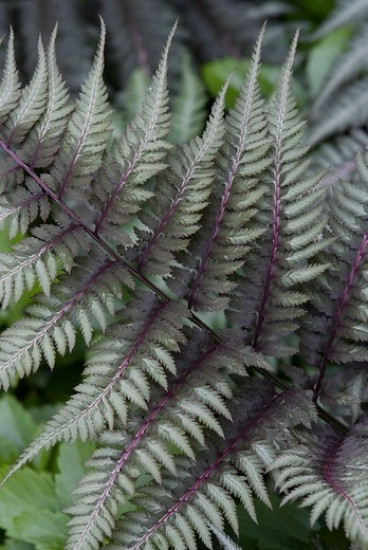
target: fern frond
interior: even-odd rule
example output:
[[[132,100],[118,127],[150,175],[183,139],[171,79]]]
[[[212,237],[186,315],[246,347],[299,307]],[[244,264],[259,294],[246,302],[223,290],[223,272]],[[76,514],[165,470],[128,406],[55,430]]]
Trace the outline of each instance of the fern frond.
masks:
[[[0,228],[3,229],[7,226],[10,239],[13,239],[19,232],[22,236],[27,232],[30,225],[39,217],[44,222],[48,219],[50,212],[50,203],[46,194],[40,190],[37,184],[31,179],[26,177],[24,183],[24,187],[18,187],[10,193],[4,193],[0,195]]]
[[[338,434],[330,428],[321,429],[313,435],[306,435],[297,448],[285,452],[271,465],[270,469],[276,480],[277,485],[281,492],[288,493],[283,499],[283,503],[301,499],[301,505],[311,507],[311,521],[312,525],[323,513],[329,530],[336,529],[342,522],[348,538],[353,542],[361,544],[363,549],[367,547],[368,533],[368,518],[366,457],[368,449],[368,443],[366,433],[366,425],[364,421],[352,428],[348,434],[344,435]]]
[[[24,151],[19,155],[25,160],[30,158],[29,163],[31,167],[45,167],[51,165],[59,146],[60,139],[66,127],[71,113],[73,109],[66,86],[63,81],[56,62],[55,44],[57,33],[57,25],[51,36],[47,52],[48,82],[48,93],[46,109],[35,129],[36,131],[31,133],[27,141],[26,149],[30,151],[29,155]]]
[[[186,250],[190,238],[200,227],[199,223],[203,213],[203,209],[207,206],[215,172],[214,160],[224,138],[224,123],[223,119],[225,95],[227,87],[227,82],[218,97],[213,107],[203,135],[195,138],[188,144],[183,145],[168,158],[168,168],[165,172],[163,181],[159,178],[157,184],[165,197],[164,201],[161,196],[152,201],[152,206],[142,220],[145,227],[150,228],[151,235],[144,245],[137,261],[139,271],[145,274],[149,273],[168,276],[174,259],[174,254]]]
[[[163,469],[176,474],[176,459],[173,448],[193,460],[195,456],[193,448],[205,445],[203,430],[210,429],[224,436],[217,417],[231,418],[224,400],[231,398],[232,393],[218,368],[219,364],[226,365],[227,371],[245,374],[238,353],[229,355],[225,345],[217,345],[197,350],[191,345],[186,349],[178,367],[180,375],[171,382],[169,390],[162,396],[156,396],[157,404],[146,417],[135,419],[133,430],[128,424],[122,435],[122,428],[112,433],[108,432],[100,436],[101,445],[90,461],[90,473],[82,479],[77,489],[78,503],[68,511],[77,517],[71,520],[68,548],[83,548],[90,542],[93,548],[98,548],[97,544],[106,536],[110,536],[111,532],[100,528],[101,522],[112,529],[118,516],[119,503],[126,503],[134,496],[137,478],[144,470],[158,483],[162,482]],[[200,338],[198,344],[204,346],[203,338]],[[91,478],[95,480],[93,491],[91,485]]]
[[[356,158],[358,153],[364,154],[365,148],[368,141],[368,133],[362,128],[352,128],[348,135],[339,135],[334,139],[323,144],[318,148],[313,156],[313,166],[318,169],[322,168],[326,170],[325,174],[318,185],[331,188],[340,180],[348,180],[357,183],[361,179],[358,171],[356,168]]]
[[[325,84],[312,108],[312,119],[314,123],[311,129],[310,138],[310,143],[314,145],[324,141],[334,135],[350,132],[353,128],[362,128],[366,123],[368,115],[366,107],[367,68],[366,55],[367,20],[368,12],[365,0],[354,0],[350,2],[341,0],[318,30],[312,35],[312,39],[318,39],[340,27],[350,24],[354,31],[352,39],[347,43],[347,52],[338,57],[325,79]]]
[[[217,161],[220,167],[216,183],[219,188],[220,197],[215,197],[218,203],[211,219],[205,220],[210,228],[205,239],[200,240],[201,255],[196,260],[195,273],[191,282],[188,303],[189,307],[199,310],[221,310],[227,305],[231,291],[237,286],[229,277],[241,267],[250,244],[264,230],[252,222],[257,213],[256,203],[261,200],[265,188],[258,180],[258,176],[266,169],[270,162],[268,154],[269,142],[267,134],[267,124],[258,84],[258,77],[263,30],[257,42],[248,77],[240,96],[226,121],[225,143]]]
[[[90,191],[90,182],[100,166],[103,153],[108,143],[111,132],[110,120],[111,116],[107,98],[106,86],[103,81],[105,26],[101,19],[101,32],[99,44],[92,68],[82,88],[80,96],[77,100],[76,105],[65,131],[64,136],[47,182],[53,190],[57,192],[59,198],[85,201],[89,199]]]
[[[210,528],[217,538],[223,550],[242,550],[240,546],[239,546],[227,535],[212,525],[210,525]]]
[[[322,383],[329,363],[348,363],[354,361],[366,361],[368,356],[365,343],[368,336],[365,287],[366,283],[365,271],[368,236],[367,228],[368,200],[366,185],[362,183],[368,181],[367,159],[358,154],[357,161],[361,182],[352,184],[345,181],[340,182],[331,189],[328,234],[334,239],[327,250],[328,257],[333,259],[330,268],[311,286],[312,303],[318,313],[318,323],[315,314],[313,322],[310,315],[303,321],[302,341],[303,351],[307,360],[319,370],[318,378],[315,389],[316,400],[322,388]]]
[[[0,122],[2,125],[4,121],[17,106],[21,90],[20,91],[21,86],[18,74],[15,57],[14,44],[14,34],[11,28],[7,48],[4,69],[2,74],[2,78],[0,86]]]
[[[179,20],[184,22],[193,45],[203,60],[210,60],[227,56],[239,58],[250,53],[257,38],[259,31],[265,20],[268,20],[269,34],[266,38],[267,47],[266,52],[268,59],[279,60],[285,55],[286,49],[281,36],[287,34],[285,24],[280,25],[279,17],[293,9],[283,2],[250,3],[245,4],[232,0],[215,0],[199,2],[195,0],[173,0],[179,11]]]
[[[35,126],[45,109],[47,100],[47,65],[45,52],[40,38],[38,44],[38,63],[31,81],[28,86],[22,89],[16,106],[11,111],[7,119],[3,124],[1,128],[1,138],[8,146],[15,147],[21,145],[33,126]],[[2,181],[1,188],[9,190],[17,183],[20,183],[24,177],[23,171],[16,165],[12,159],[7,158],[4,163],[4,167],[1,176]],[[16,83],[17,78],[13,74],[15,70],[14,61],[8,62],[11,63],[9,70],[13,73],[9,75],[6,69],[4,72],[4,78],[10,78],[9,86],[15,85],[18,89],[20,85]],[[9,92],[15,94],[14,98],[18,96],[18,92]],[[8,43],[11,44],[13,39]]]
[[[63,355],[75,347],[75,324],[79,325],[82,334],[86,342],[90,342],[93,330],[93,323],[97,322],[103,331],[106,327],[106,313],[111,316],[114,312],[113,298],[119,295],[121,283],[133,286],[130,278],[116,261],[99,264],[101,260],[91,255],[90,259],[77,266],[68,277],[68,286],[60,285],[55,293],[47,299],[41,297],[31,306],[27,310],[24,318],[2,333],[0,340],[1,344],[0,359],[0,382],[6,390],[14,380],[36,371],[43,359],[53,369],[56,353]],[[54,274],[57,268],[56,261],[39,261],[34,268],[45,287],[49,282],[50,271]],[[115,268],[116,273],[111,275]]]
[[[283,356],[294,353],[294,348],[284,344],[282,339],[298,327],[297,318],[304,314],[304,309],[299,306],[308,298],[302,296],[300,284],[318,276],[326,269],[327,265],[315,261],[314,257],[319,250],[325,247],[327,243],[321,238],[325,221],[323,197],[326,190],[315,188],[323,174],[305,175],[310,163],[305,157],[308,149],[303,143],[304,122],[299,119],[291,88],[292,67],[297,37],[295,37],[288,60],[284,66],[269,108],[269,124],[272,141],[273,155],[272,178],[265,195],[264,208],[261,214],[262,225],[267,228],[249,257],[243,271],[247,283],[234,301],[234,307],[239,310],[239,317],[235,317],[248,333],[248,341],[255,349],[268,355]],[[290,307],[285,308],[285,302],[289,302]]]
[[[342,26],[361,21],[363,19],[368,15],[368,7],[365,0],[340,0],[336,3],[336,7],[325,21],[313,35],[313,39],[317,39],[328,34],[329,33]]]
[[[103,235],[108,234],[109,238],[114,240],[126,246],[131,244],[132,238],[121,229],[141,207],[141,203],[151,197],[153,193],[141,187],[147,180],[163,170],[166,166],[164,159],[170,146],[165,139],[170,130],[169,121],[167,83],[167,64],[169,48],[173,37],[174,27],[168,41],[160,64],[140,109],[127,128],[125,133],[119,141],[115,141],[111,157],[102,170],[95,189],[96,195],[101,202],[101,206],[95,222],[95,234]]]
[[[0,336],[0,381],[5,389],[46,362],[52,369],[57,357],[73,351],[78,330],[89,348],[82,382],[8,473],[6,479],[41,450],[62,441],[95,440],[98,446],[76,491],[67,549],[94,550],[106,544],[113,549],[156,548],[197,549],[197,538],[210,548],[213,529],[223,532],[226,521],[237,535],[236,503],[240,501],[250,517],[255,519],[254,495],[270,506],[264,475],[277,456],[287,457],[304,436],[313,440],[315,413],[346,431],[340,419],[313,402],[311,391],[293,390],[277,374],[279,367],[300,387],[310,388],[309,367],[296,374],[291,360],[276,361],[294,353],[301,325],[302,351],[314,352],[320,372],[313,399],[316,403],[328,363],[365,361],[368,317],[365,262],[368,197],[360,183],[335,185],[328,206],[325,197],[328,186],[309,170],[308,149],[303,143],[304,122],[299,119],[291,88],[295,40],[272,99],[265,109],[257,84],[262,33],[257,44],[246,83],[233,110],[223,119],[225,87],[217,98],[203,135],[175,148],[170,144],[167,63],[170,35],[161,63],[130,125],[122,133],[112,127],[103,76],[104,24],[93,64],[74,109],[55,63],[55,30],[46,54],[39,45],[40,61],[30,84],[16,100],[16,72],[13,53],[8,50],[4,98],[9,110],[4,117],[0,142],[5,190],[1,198],[0,221],[16,239],[20,230],[25,238],[0,259],[0,290],[5,308],[28,290],[36,294],[24,315]],[[366,517],[366,494],[353,487],[335,470],[340,451],[348,440],[355,469],[362,470],[356,442],[364,437],[355,433],[337,437],[324,460],[327,483],[333,484],[339,500],[328,510],[328,525],[338,524],[343,514],[353,541]],[[359,403],[348,417],[359,421],[366,404],[360,367],[350,363]],[[335,390],[331,407],[347,403],[341,378],[330,380]],[[312,488],[294,472],[290,487],[296,498]],[[223,10],[217,0],[213,6],[203,3],[205,15]],[[360,179],[368,181],[368,167],[359,157]],[[284,460],[278,468],[294,468]],[[358,522],[348,514],[359,511]]]
[[[368,120],[367,95],[368,77],[365,76],[346,86],[342,93],[337,96],[335,101],[328,104],[323,113],[323,115],[314,126],[309,136],[310,145],[314,145],[335,134],[342,133],[351,127],[360,127],[365,125]]]
[[[42,433],[25,452],[9,473],[9,476],[44,447],[49,447],[61,440],[73,441],[78,437],[84,440],[91,438],[107,427],[112,428],[118,419],[124,426],[128,419],[130,403],[142,411],[146,410],[150,395],[150,383],[154,382],[167,389],[167,372],[176,373],[176,366],[170,354],[180,349],[180,345],[185,339],[181,329],[188,312],[179,304],[158,301],[147,295],[145,301],[140,294],[133,303],[134,307],[126,315],[126,323],[115,323],[108,327],[103,338],[94,344],[84,373],[85,377],[84,381],[76,387],[76,392],[46,425]],[[82,309],[80,315],[75,312],[86,340],[90,340],[92,329],[89,317]]]
[[[41,42],[39,42],[39,64],[36,70],[31,83],[22,93],[21,100],[18,106],[13,112],[4,129],[4,140],[11,146],[15,143],[22,142],[18,148],[18,155],[32,167],[43,167],[48,166],[52,163],[69,116],[72,110],[72,106],[69,102],[69,97],[56,64],[55,51],[56,27],[51,38],[47,53],[47,61],[45,56]],[[16,182],[22,181],[23,173],[13,159],[8,159],[1,174],[2,189],[8,189]],[[30,208],[37,209],[37,204],[30,203]],[[46,197],[40,201],[45,202]]]
[[[368,25],[364,24],[348,45],[349,48],[347,52],[340,56],[332,68],[328,77],[321,90],[316,98],[312,107],[311,118],[315,120],[323,116],[333,95],[341,90],[345,84],[352,83],[360,74],[364,74],[368,69],[368,64],[367,60],[368,54],[368,48],[367,44],[368,38]]]
[[[23,51],[27,53],[22,60],[22,73],[27,77],[32,73],[36,58],[34,45],[39,34],[46,38],[51,35],[56,22],[58,22],[59,34],[57,51],[62,72],[73,95],[78,93],[81,84],[87,76],[93,54],[93,49],[90,38],[98,35],[98,28],[91,28],[90,19],[87,21],[79,6],[72,0],[65,0],[61,2],[54,0],[48,0],[46,4],[39,0],[17,4],[14,10],[8,9],[8,13],[5,17],[9,22],[13,21],[17,28],[18,39]],[[5,5],[2,5],[1,14],[4,18]]]
[[[38,41],[38,63],[32,79],[28,86],[23,89],[18,103],[16,107],[11,113],[6,123],[2,129],[3,138],[9,147],[13,147],[22,142],[32,127],[39,119],[45,108],[47,100],[47,66],[46,55],[41,40]]]
[[[151,77],[160,60],[163,45],[178,16],[170,3],[160,0],[126,0],[123,4],[117,0],[109,0],[101,4],[101,13],[105,20],[109,30],[109,37],[111,65],[118,81],[121,85],[125,84],[127,78],[135,68],[139,67],[147,77]],[[174,53],[174,65],[179,58],[181,31],[173,45]],[[176,67],[174,67],[175,74],[177,75]]]
[[[209,445],[206,461],[197,460],[196,464],[190,467],[184,463],[181,468],[178,460],[175,478],[169,472],[163,481],[161,490],[157,487],[143,487],[137,495],[137,511],[126,515],[119,523],[111,547],[127,549],[161,547],[170,548],[197,549],[196,535],[208,548],[212,548],[211,539],[211,525],[223,532],[225,518],[235,532],[238,533],[235,499],[239,499],[250,516],[256,521],[253,499],[253,491],[264,498],[266,505],[270,504],[263,480],[264,469],[271,464],[274,458],[275,451],[265,436],[270,412],[279,411],[281,422],[288,422],[290,408],[295,404],[295,397],[290,396],[283,401],[282,397],[273,395],[266,383],[263,387],[262,398],[258,393],[256,398],[257,406],[250,396],[252,382],[246,391],[247,401],[237,401],[234,411],[234,422],[226,430],[227,436],[225,441]],[[307,423],[308,413],[304,410],[301,415],[294,418],[291,423],[296,424],[304,417]],[[307,406],[305,398],[298,394],[300,411]],[[140,511],[142,504],[148,514]],[[135,503],[134,496],[130,503]]]
[[[77,252],[83,249],[86,253],[91,245],[84,232],[75,224],[67,224],[68,220],[63,219],[59,225],[44,224],[32,230],[32,235],[13,247],[12,252],[0,254],[0,299],[2,309],[6,309],[11,302],[17,302],[26,290],[32,290],[37,283],[46,296],[50,296],[50,291],[52,283],[55,279],[60,269],[70,270]],[[36,207],[38,211],[37,204],[33,203]]]

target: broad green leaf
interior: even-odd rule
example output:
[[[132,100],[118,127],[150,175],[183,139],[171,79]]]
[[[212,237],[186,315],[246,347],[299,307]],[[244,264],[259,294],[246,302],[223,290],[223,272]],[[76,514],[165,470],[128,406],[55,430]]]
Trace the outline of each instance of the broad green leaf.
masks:
[[[29,445],[36,435],[39,430],[39,426],[32,417],[32,413],[28,411],[11,395],[5,395],[0,400],[0,416],[1,420],[0,427],[0,464],[8,464],[14,462],[25,448]],[[40,454],[34,458],[32,464],[38,470],[43,470],[49,458],[50,451],[42,450]]]
[[[8,230],[9,232],[8,227],[6,227],[0,231],[0,252],[5,253],[10,252],[11,248],[11,240],[9,237]]]
[[[4,544],[0,546],[0,550],[33,550],[35,549],[34,545],[25,542],[12,539],[6,539],[5,543]]]
[[[280,497],[271,494],[272,510],[267,507],[257,499],[255,503],[258,524],[254,523],[243,509],[239,509],[240,541],[240,547],[249,550],[313,550],[319,548],[327,550],[347,550],[348,544],[341,530],[339,532],[339,538],[335,540],[335,545],[329,546],[319,545],[318,541],[327,534],[332,535],[326,528],[322,528],[320,537],[318,526],[313,529],[310,527],[308,510],[299,508],[296,504],[286,505],[280,508]]]
[[[14,520],[14,525],[19,537],[26,542],[33,543],[37,550],[61,550],[65,547],[66,533],[66,525],[69,518],[67,515],[60,512],[54,512],[47,510],[38,510],[34,511],[28,511],[23,513]]]
[[[338,56],[342,53],[346,46],[347,42],[351,35],[351,28],[347,27],[344,27],[332,32],[311,48],[306,65],[306,74],[311,94],[315,96],[321,88],[326,78]]]
[[[51,474],[47,472],[36,472],[29,467],[25,467],[9,479],[0,490],[0,527],[6,530],[9,536],[17,537],[18,533],[14,520],[25,512],[35,513],[39,510],[58,511],[60,508],[60,503],[57,497],[55,489],[55,485]],[[4,477],[7,467],[0,467],[0,478]]]
[[[14,461],[25,447],[32,441],[37,429],[37,425],[33,420],[29,412],[25,410],[23,406],[11,395],[5,395],[0,400],[0,463],[4,464]]]
[[[72,445],[65,443],[60,444],[57,462],[59,473],[55,475],[56,489],[56,493],[61,503],[63,508],[69,506],[72,501],[72,492],[80,478],[85,471],[84,462],[90,458],[94,449],[94,444],[91,442],[84,442],[78,441]]]
[[[328,16],[331,11],[334,7],[334,0],[296,0],[293,4],[299,6],[303,11],[303,19],[311,18],[322,19]]]

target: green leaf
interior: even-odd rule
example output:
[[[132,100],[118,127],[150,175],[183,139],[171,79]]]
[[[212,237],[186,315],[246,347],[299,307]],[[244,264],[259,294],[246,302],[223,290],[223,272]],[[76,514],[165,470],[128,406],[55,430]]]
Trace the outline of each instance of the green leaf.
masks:
[[[29,544],[29,543],[12,539],[6,539],[5,544],[0,546],[0,550],[33,550],[35,549],[34,545]]]
[[[26,542],[33,543],[37,550],[63,550],[65,544],[66,534],[66,527],[68,519],[67,515],[60,512],[54,512],[47,510],[38,510],[34,511],[28,511],[23,513],[14,520],[14,525],[19,537]]]
[[[56,489],[56,493],[62,504],[62,508],[69,506],[72,501],[72,492],[80,478],[85,471],[84,462],[90,458],[95,446],[92,442],[85,442],[77,441],[72,445],[65,443],[60,444],[57,462],[59,473],[55,475]]]
[[[310,19],[314,18],[318,19],[322,19],[328,16],[334,6],[334,0],[324,0],[322,3],[321,0],[296,0],[293,4],[299,7],[304,11],[302,15],[303,19]]]
[[[1,420],[0,427],[0,464],[9,463],[13,461],[18,457],[22,450],[28,446],[33,439],[37,430],[37,426],[31,416],[17,400],[12,395],[5,395],[0,400],[0,416]]]
[[[1,489],[0,494],[0,527],[6,530],[9,536],[18,537],[18,531],[15,523],[15,519],[25,512],[33,514],[40,510],[57,511],[60,509],[60,503],[57,497],[55,489],[55,485],[51,474],[47,472],[36,472],[28,467],[26,467],[12,476]],[[7,469],[6,467],[0,467],[0,476],[3,477]]]
[[[351,27],[343,27],[332,32],[311,48],[306,65],[306,74],[310,91],[313,97],[315,96],[321,88],[334,63],[338,57],[344,50],[351,35]]]
[[[241,88],[244,83],[244,79],[250,67],[250,59],[244,59],[241,60],[227,57],[219,60],[212,61],[203,65],[202,70],[202,76],[204,83],[211,95],[216,96],[230,75],[232,75],[226,96],[226,104],[228,108],[233,106]],[[279,67],[265,64],[260,69],[259,79],[261,91],[267,96],[271,94],[279,73]]]
[[[307,511],[298,509],[295,505],[291,505],[280,508],[280,499],[276,496],[271,496],[271,500],[273,508],[272,511],[262,503],[255,499],[255,507],[258,520],[258,524],[254,523],[243,509],[239,510],[240,539],[242,548],[253,548],[261,550],[311,550],[311,529],[309,525],[309,515]],[[251,546],[251,540],[257,543],[255,546]]]

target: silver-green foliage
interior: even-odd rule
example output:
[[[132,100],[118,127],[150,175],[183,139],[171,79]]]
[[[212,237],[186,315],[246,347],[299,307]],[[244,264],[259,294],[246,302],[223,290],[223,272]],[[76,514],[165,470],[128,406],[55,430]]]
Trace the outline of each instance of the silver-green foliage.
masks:
[[[180,120],[186,100],[194,121],[198,112],[190,89],[179,98],[171,115],[167,87],[167,62],[171,36],[138,110],[124,131],[113,130],[103,77],[104,23],[94,62],[77,101],[70,101],[55,61],[55,32],[46,51],[40,40],[38,65],[29,86],[21,88],[17,75],[11,34],[0,90],[0,145],[4,168],[1,176],[0,221],[19,242],[0,258],[0,296],[4,310],[31,290],[34,300],[22,318],[0,335],[0,383],[5,390],[46,363],[53,369],[58,356],[72,353],[79,332],[89,349],[82,381],[11,469],[6,479],[43,449],[62,441],[95,440],[97,447],[76,490],[65,548],[72,550],[157,548],[196,549],[198,539],[211,548],[213,533],[222,541],[226,522],[238,533],[236,503],[240,501],[251,518],[256,520],[254,497],[271,506],[265,475],[270,471],[288,498],[303,498],[302,505],[321,503],[311,519],[325,512],[329,528],[336,528],[342,520],[352,542],[366,543],[368,509],[367,484],[356,485],[351,472],[364,468],[365,431],[363,379],[359,361],[365,361],[367,333],[365,250],[368,239],[366,191],[346,182],[329,201],[319,175],[310,174],[303,128],[292,93],[292,69],[296,46],[295,38],[271,101],[264,103],[258,81],[263,30],[256,44],[248,76],[234,108],[224,116],[225,86],[215,101],[202,133],[183,143],[177,131],[170,134],[170,119]],[[341,410],[341,387],[344,383],[359,397],[361,406],[349,401]],[[221,312],[224,318],[221,335],[207,323],[213,312]],[[320,423],[329,421],[330,452],[324,448]],[[350,378],[326,379],[331,362]],[[366,160],[359,158],[361,174],[367,173]],[[305,363],[312,349],[318,360]],[[291,357],[298,357],[299,370]],[[359,430],[349,426],[358,421]]]
[[[364,129],[368,121],[367,98],[368,68],[367,56],[368,16],[368,6],[366,0],[339,0],[335,7],[326,19],[311,37],[313,39],[327,38],[330,33],[339,29],[350,28],[351,37],[347,42],[346,51],[339,55],[324,78],[323,85],[316,95],[311,108],[311,123],[310,142],[315,145],[325,141],[331,138],[346,139],[346,134],[350,137],[352,142],[357,142],[354,133],[355,128]]]

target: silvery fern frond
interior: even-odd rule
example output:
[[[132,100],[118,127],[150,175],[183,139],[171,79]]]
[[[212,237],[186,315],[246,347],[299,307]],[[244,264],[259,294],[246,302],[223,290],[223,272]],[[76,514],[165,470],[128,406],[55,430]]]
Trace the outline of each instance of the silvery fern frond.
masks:
[[[327,19],[313,35],[316,38],[323,36],[336,29],[344,25],[351,23],[358,22],[365,18],[368,14],[368,8],[365,0],[354,0],[350,1],[346,0],[339,0],[336,4],[335,8]]]
[[[366,60],[368,19],[367,3],[363,0],[355,0],[351,2],[340,0],[335,8],[312,36],[313,40],[326,37],[330,33],[349,24],[353,30],[352,37],[347,42],[346,52],[338,57],[326,76],[323,87],[314,99],[311,110],[311,128],[309,140],[313,146],[327,141],[334,137],[349,134],[356,128],[363,129],[367,122],[368,113],[366,109],[367,66]]]
[[[326,270],[327,264],[314,262],[314,255],[327,244],[321,237],[326,218],[324,211],[324,196],[327,190],[316,187],[323,173],[305,175],[311,161],[305,156],[309,148],[302,143],[305,123],[299,119],[291,88],[292,68],[297,36],[295,37],[288,59],[283,69],[268,110],[269,123],[273,155],[271,168],[267,175],[267,186],[263,200],[258,202],[264,207],[259,216],[263,233],[251,253],[242,273],[245,279],[233,302],[233,308],[239,312],[234,321],[246,331],[248,340],[255,349],[274,356],[283,356],[292,354],[295,349],[283,343],[283,338],[298,328],[298,318],[304,314],[303,304],[309,299],[302,291],[301,284],[317,277]]]
[[[303,505],[311,508],[310,520],[313,525],[320,516],[324,515],[328,526],[331,530],[337,528],[341,522],[349,539],[358,544],[362,548],[367,548],[368,534],[367,467],[365,458],[367,452],[366,419],[358,423],[346,434],[342,435],[329,428],[320,429],[312,436],[308,433],[293,450],[283,453],[275,460],[270,469],[280,490],[286,494],[283,503],[299,499]]]
[[[212,227],[206,236],[205,242],[201,239],[200,246],[195,243],[192,251],[194,275],[191,279],[188,300],[189,307],[199,310],[221,310],[228,304],[229,296],[236,286],[230,276],[241,268],[250,244],[265,230],[253,221],[257,213],[257,203],[260,202],[265,189],[259,177],[270,164],[270,157],[268,153],[270,142],[267,132],[267,125],[263,102],[260,95],[258,77],[262,36],[262,30],[256,46],[247,80],[234,107],[226,119],[226,130],[224,143],[217,160],[219,167],[216,184],[206,222]]]
[[[302,341],[304,356],[319,370],[315,391],[316,399],[322,390],[322,385],[329,363],[342,364],[367,360],[367,352],[366,348],[367,334],[366,280],[365,276],[366,252],[368,241],[367,225],[368,199],[366,183],[368,174],[367,159],[358,154],[357,161],[361,180],[354,184],[347,181],[340,181],[332,187],[329,201],[330,213],[326,233],[333,239],[325,253],[320,253],[323,258],[331,257],[329,269],[311,285],[311,313],[303,320]]]
[[[197,232],[204,209],[208,203],[215,174],[215,163],[216,155],[224,139],[224,123],[223,119],[225,94],[227,86],[226,84],[214,104],[205,129],[201,137],[196,136],[188,144],[184,144],[168,156],[168,168],[165,172],[165,178],[158,178],[157,184],[165,196],[165,200],[156,196],[152,201],[152,206],[141,220],[144,226],[149,228],[149,236],[142,245],[142,249],[137,259],[138,270],[143,273],[150,273],[167,277],[170,273],[170,266],[173,262],[176,253],[187,249],[191,236]]]
[[[197,549],[196,535],[208,548],[212,548],[211,535],[211,525],[222,531],[225,518],[237,535],[238,525],[235,503],[235,499],[239,499],[249,515],[256,520],[253,498],[255,493],[268,507],[270,504],[262,473],[274,460],[275,448],[262,437],[268,430],[268,421],[272,414],[279,414],[280,422],[289,422],[288,407],[295,407],[295,416],[292,422],[299,422],[302,417],[308,426],[310,419],[307,402],[302,395],[290,395],[284,400],[282,394],[273,396],[271,388],[267,384],[259,386],[251,382],[242,396],[247,399],[236,401],[236,414],[224,440],[215,444],[209,444],[208,453],[205,460],[198,460],[191,468],[177,461],[177,471],[175,476],[168,474],[163,482],[159,501],[154,495],[149,486],[140,488],[137,501],[141,505],[136,511],[126,515],[119,524],[119,529],[113,539],[112,548],[121,548],[128,549],[165,547],[170,548]],[[149,513],[139,510],[143,506]],[[259,392],[253,391],[257,388],[263,390]],[[299,398],[299,405],[295,406]]]
[[[21,90],[21,86],[17,69],[16,64],[14,46],[14,34],[12,28],[11,30],[7,47],[5,62],[0,87],[0,110],[1,124],[14,109],[17,106]]]
[[[126,247],[130,245],[133,237],[122,230],[123,226],[140,210],[142,202],[151,198],[152,194],[143,185],[166,167],[165,158],[170,145],[166,139],[170,129],[170,116],[168,108],[167,75],[167,69],[169,49],[173,35],[172,33],[169,38],[160,64],[150,86],[147,90],[140,108],[119,140],[115,140],[93,188],[97,198],[101,201],[94,222],[94,233],[104,236],[107,231],[109,238]],[[96,183],[102,181],[103,185]]]
[[[188,52],[184,52],[180,88],[172,101],[172,115],[171,128],[168,140],[172,143],[187,143],[195,136],[200,134],[204,127],[207,113],[205,107],[208,98],[203,83],[193,67],[193,60],[191,60]]]

